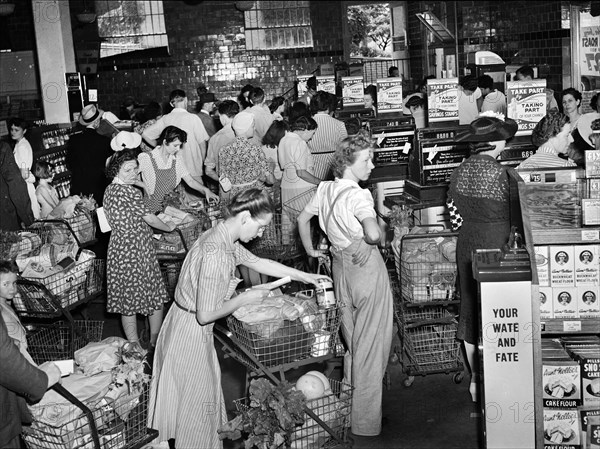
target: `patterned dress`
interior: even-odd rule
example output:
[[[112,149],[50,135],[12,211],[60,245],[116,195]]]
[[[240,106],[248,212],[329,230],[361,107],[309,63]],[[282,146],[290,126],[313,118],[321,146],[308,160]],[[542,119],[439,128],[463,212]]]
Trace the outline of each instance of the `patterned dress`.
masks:
[[[167,298],[167,294],[161,275],[152,240],[152,231],[143,219],[144,215],[151,214],[143,202],[141,192],[131,185],[113,183],[108,186],[105,192],[104,201],[105,212],[112,231],[109,244],[107,262],[107,312],[129,315],[138,313],[148,315],[158,309]]]
[[[217,430],[227,419],[221,382],[221,372],[213,338],[213,324],[200,325],[195,317],[197,304],[205,311],[216,311],[223,307],[224,302],[230,299],[240,279],[235,278],[235,268],[253,255],[238,243],[233,241],[225,224],[221,223],[201,236],[192,247],[183,264],[179,281],[175,293],[175,303],[170,309],[161,328],[155,351],[148,417],[148,427],[159,430],[159,438],[162,442],[174,437],[177,448],[223,448]]]
[[[220,192],[222,201],[226,203],[238,192],[247,190],[251,188],[256,188],[263,189],[264,183],[258,179],[263,177],[269,170],[268,162],[262,149],[244,137],[237,137],[232,143],[223,147],[219,152],[218,156],[219,176],[226,177],[230,180],[232,187],[230,191],[225,193],[221,190]]]
[[[510,230],[509,170],[515,170],[503,166],[490,156],[476,153],[463,162],[451,175],[448,197],[453,200],[463,220],[459,233],[456,256],[461,297],[460,315],[457,336],[460,339],[472,344],[477,344],[478,340],[480,323],[477,296],[477,284],[472,275],[472,251],[476,249],[501,248],[507,241]]]

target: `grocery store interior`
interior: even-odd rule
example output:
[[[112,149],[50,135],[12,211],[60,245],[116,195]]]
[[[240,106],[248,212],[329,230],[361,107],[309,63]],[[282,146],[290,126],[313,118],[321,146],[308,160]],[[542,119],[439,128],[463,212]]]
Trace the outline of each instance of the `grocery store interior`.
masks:
[[[279,293],[296,308],[288,317],[280,303],[275,332],[269,323],[242,322],[237,315],[218,319],[216,328],[196,340],[200,348],[213,337],[222,375],[221,386],[228,419],[249,418],[250,382],[260,376],[279,388],[281,378],[299,387],[313,370],[326,375],[302,412],[307,421],[287,434],[291,448],[500,449],[600,449],[600,81],[600,0],[442,1],[0,0],[0,146],[3,156],[13,154],[21,199],[8,198],[14,182],[2,172],[0,248],[20,269],[11,306],[2,299],[1,307],[24,325],[22,336],[35,363],[58,362],[65,375],[77,353],[98,343],[112,361],[80,359],[108,384],[94,392],[72,381],[92,413],[85,415],[54,390],[51,396],[70,411],[45,422],[49,398],[33,411],[33,425],[0,433],[10,448],[187,449],[147,425],[152,365],[163,368],[150,320],[138,314],[135,321],[108,297],[107,264],[126,279],[150,265],[154,275],[143,295],[168,295],[164,322],[192,355],[193,346],[175,321],[194,313],[194,307],[174,301],[180,275],[188,281],[196,275],[187,253],[203,254],[197,238],[217,235],[229,189],[258,184],[277,203],[272,223],[256,222],[252,253],[315,274],[336,250],[321,235],[313,239],[326,253],[309,258],[296,228],[313,208],[319,183],[333,178],[329,170],[335,147],[346,137],[369,136],[372,171],[351,180],[371,194],[378,239],[369,243],[388,273],[381,298],[394,311],[379,336],[391,329],[392,343],[382,381],[381,431],[375,436],[353,435],[350,422],[358,408],[343,379],[343,301],[326,278],[316,286],[287,279]],[[139,147],[145,201],[130,182],[129,193],[147,211],[149,185],[159,190],[156,172],[170,170],[177,181],[152,212],[154,235],[141,242],[144,232],[132,232],[127,247],[110,260],[108,248],[114,200],[108,193],[123,181],[106,179],[119,155]],[[261,112],[269,117],[261,138],[244,144],[256,148],[261,169],[273,176],[287,135],[297,139],[325,128],[329,134],[297,146],[306,152],[307,170],[294,166],[293,173],[311,185],[300,194],[281,179],[264,183],[262,173],[233,182],[219,174],[220,146],[211,154],[211,136],[229,130],[227,148],[235,155],[237,128],[258,133]],[[203,437],[217,420],[214,410],[190,425],[188,403],[177,417],[181,438]],[[164,137],[167,120],[180,113],[200,124],[203,132]],[[57,197],[49,215],[35,192],[48,181]],[[270,147],[265,132],[280,118],[286,129]],[[185,373],[211,394],[221,391],[203,384],[214,372]],[[267,281],[245,278],[237,294],[252,295],[243,289]],[[476,325],[475,343],[462,343],[468,325]],[[167,153],[167,144],[180,139],[180,158]],[[0,385],[0,397],[22,402],[11,389]],[[240,438],[222,441],[226,449],[245,447]],[[152,153],[158,150],[171,165],[160,168]],[[260,429],[245,422],[244,438]],[[119,279],[121,289],[132,298],[131,285]],[[176,351],[182,364],[197,357]],[[140,340],[131,337],[131,322],[136,322]],[[328,98],[319,111],[314,98]],[[28,141],[28,160],[19,160]],[[466,273],[473,278],[471,284],[459,280]],[[173,393],[162,384],[163,399]],[[163,418],[177,415],[163,407]],[[468,364],[480,365],[472,377]],[[157,171],[146,179],[143,168]]]

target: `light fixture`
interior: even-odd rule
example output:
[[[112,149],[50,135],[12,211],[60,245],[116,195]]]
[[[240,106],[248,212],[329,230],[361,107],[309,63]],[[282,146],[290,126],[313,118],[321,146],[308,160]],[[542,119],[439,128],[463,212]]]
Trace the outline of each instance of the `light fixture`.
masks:
[[[15,8],[15,4],[12,2],[1,1],[0,4],[0,16],[7,16],[13,13]]]
[[[89,10],[87,6],[87,2],[84,0],[83,4],[84,8],[83,12],[76,14],[77,19],[80,23],[85,24],[89,24],[93,23],[96,19],[96,15],[93,11]]]
[[[80,23],[87,24],[93,23],[96,19],[96,14],[92,12],[88,11],[83,11],[85,12],[79,13],[76,15],[77,19]]]
[[[235,6],[238,10],[243,11],[247,11],[251,10],[254,6],[255,2],[253,1],[235,1]]]

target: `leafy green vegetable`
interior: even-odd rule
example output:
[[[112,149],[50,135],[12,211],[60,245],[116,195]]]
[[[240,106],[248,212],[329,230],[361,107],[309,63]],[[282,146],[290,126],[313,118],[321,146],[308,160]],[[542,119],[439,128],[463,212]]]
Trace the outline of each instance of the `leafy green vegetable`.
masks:
[[[250,394],[249,401],[245,404],[241,404],[239,415],[219,428],[219,435],[221,439],[230,439],[234,440],[245,437],[245,448],[250,449],[255,446],[261,449],[275,449],[285,444],[289,446],[291,434],[296,426],[304,424],[304,407],[306,403],[306,399],[303,393],[297,390],[285,380],[278,385],[274,385],[266,379],[256,379],[251,382],[249,390]]]

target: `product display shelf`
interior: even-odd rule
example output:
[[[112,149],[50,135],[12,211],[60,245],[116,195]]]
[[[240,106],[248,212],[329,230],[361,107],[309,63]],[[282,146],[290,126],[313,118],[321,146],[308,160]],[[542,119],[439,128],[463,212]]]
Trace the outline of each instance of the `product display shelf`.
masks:
[[[541,320],[539,303],[537,299],[540,295],[539,282],[536,264],[532,262],[531,266],[532,276],[532,334],[534,365],[534,402],[536,449],[542,449],[546,447],[544,439],[543,404],[542,359],[542,335],[558,334],[563,335],[567,334],[572,335],[595,334],[600,333],[600,319],[547,319]],[[543,245],[561,245],[600,244],[599,227],[571,228],[550,228],[540,229],[533,227],[524,193],[520,190],[520,203],[523,223],[525,243],[531,259],[535,260],[535,253],[534,246]]]

